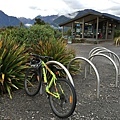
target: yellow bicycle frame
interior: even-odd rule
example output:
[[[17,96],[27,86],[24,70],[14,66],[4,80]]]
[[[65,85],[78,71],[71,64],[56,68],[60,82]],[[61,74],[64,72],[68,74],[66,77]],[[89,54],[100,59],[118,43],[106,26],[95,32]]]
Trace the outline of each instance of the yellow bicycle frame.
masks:
[[[44,83],[48,83],[47,77],[46,74],[46,70],[48,70],[48,73],[49,71],[52,76],[51,80],[50,80],[49,84],[47,84],[46,88],[46,92],[51,95],[55,97],[56,98],[60,99],[60,93],[59,95],[58,90],[56,86],[56,82],[55,81],[57,80],[56,76],[44,62],[43,60],[42,63],[42,69],[43,75]],[[50,89],[53,84],[54,84],[56,92],[52,93],[50,90]],[[63,91],[62,89],[61,91]]]

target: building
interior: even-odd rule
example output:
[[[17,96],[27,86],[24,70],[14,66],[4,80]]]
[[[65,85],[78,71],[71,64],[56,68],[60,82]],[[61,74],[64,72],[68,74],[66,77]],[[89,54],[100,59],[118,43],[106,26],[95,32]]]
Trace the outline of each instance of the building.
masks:
[[[64,29],[66,27],[70,27],[71,31],[71,36],[72,36],[76,39],[82,39],[80,38],[84,39],[83,38],[91,40],[111,40],[115,37],[114,36],[115,29],[119,29],[120,27],[120,17],[115,16],[107,13],[103,13],[90,9],[86,9],[84,10],[79,12],[79,13],[75,18],[71,19],[66,22],[60,24],[59,26],[63,28],[62,30],[63,32],[62,34],[64,34]]]

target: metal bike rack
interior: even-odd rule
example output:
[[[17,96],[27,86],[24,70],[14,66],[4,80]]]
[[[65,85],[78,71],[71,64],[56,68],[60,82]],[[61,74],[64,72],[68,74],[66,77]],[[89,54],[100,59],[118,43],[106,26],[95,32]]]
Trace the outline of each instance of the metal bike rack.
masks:
[[[115,53],[109,50],[102,50],[98,52],[95,54],[104,53],[110,53],[115,57],[117,58],[118,65],[118,73],[120,76],[120,60],[119,56]],[[116,64],[117,66],[117,63],[114,61]],[[114,58],[114,60],[115,60],[115,59]]]
[[[76,60],[79,59],[83,60],[89,63],[92,67],[96,74],[97,80],[97,98],[99,98],[99,92],[100,84],[100,80],[98,72],[96,68],[92,62],[86,58],[82,57],[76,57],[72,59],[69,63],[67,67],[68,71],[69,70],[71,63]]]
[[[93,48],[89,53],[89,57],[94,54],[98,52],[99,51],[106,50],[106,51],[110,50],[106,48],[101,46],[100,46]],[[111,52],[109,56],[111,57],[111,55],[112,57]]]
[[[118,74],[120,74],[120,59],[118,55],[112,51],[104,47],[96,47],[90,51],[89,56],[89,57],[94,54],[105,53],[110,53],[110,54],[111,59],[113,55],[114,58],[113,59],[117,65],[117,63],[118,61]],[[117,62],[115,61],[115,57],[117,60]]]
[[[108,49],[104,47],[96,47],[92,49],[89,53],[89,57],[95,54],[96,53],[101,51],[104,50],[108,51],[110,49]],[[113,56],[111,54],[108,56]]]
[[[101,51],[101,50],[112,51],[104,47],[99,46],[92,49],[92,50],[89,52],[89,56],[91,56],[91,54],[93,54],[94,53],[95,54],[96,52]],[[114,57],[113,59],[115,61],[115,56],[112,56],[113,55],[111,52],[109,55],[111,58]],[[119,61],[118,62],[119,62]],[[119,64],[119,63],[118,64]]]
[[[113,64],[115,68],[116,72],[116,88],[118,85],[118,69],[116,64],[113,60],[113,59],[108,56],[104,54],[100,53],[101,54],[95,54],[89,57],[89,61],[90,60],[94,57],[97,56],[101,56],[105,57],[110,60]]]
[[[47,65],[51,64],[55,64],[60,66],[65,72],[67,76],[74,87],[74,83],[71,75],[68,70],[64,65],[59,62],[55,61],[50,61],[46,62]]]
[[[100,50],[109,50],[107,48],[99,46],[100,47],[96,47],[92,49],[89,53],[89,55],[90,57],[92,53],[95,53],[93,52],[99,49]]]

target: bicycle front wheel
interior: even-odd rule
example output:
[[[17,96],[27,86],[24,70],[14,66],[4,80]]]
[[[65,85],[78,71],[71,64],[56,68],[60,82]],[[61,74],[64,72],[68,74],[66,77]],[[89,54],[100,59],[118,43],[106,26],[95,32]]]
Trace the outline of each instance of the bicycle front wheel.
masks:
[[[56,88],[57,88],[58,92],[60,95],[60,99],[53,97],[55,96],[50,95],[49,97],[50,105],[54,114],[59,117],[62,118],[66,118],[70,116],[71,116],[75,109],[77,100],[75,89],[71,83],[67,80],[64,78],[58,78],[58,80],[56,80],[56,87],[54,85],[51,87],[51,91],[52,93],[56,92]]]
[[[41,76],[38,70],[39,69],[33,68],[28,68],[25,75],[24,85],[26,93],[30,96],[34,96],[35,95],[39,92],[41,85]]]

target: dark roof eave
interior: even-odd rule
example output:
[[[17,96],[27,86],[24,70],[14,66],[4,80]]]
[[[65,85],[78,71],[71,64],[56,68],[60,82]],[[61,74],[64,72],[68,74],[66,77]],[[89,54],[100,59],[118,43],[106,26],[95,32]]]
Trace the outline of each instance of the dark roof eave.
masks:
[[[114,21],[120,22],[120,18],[119,20],[115,18],[107,16],[105,14],[101,15],[106,18],[116,20]]]
[[[113,21],[115,21],[119,23],[120,23],[120,18],[116,16],[111,15],[113,16],[109,15],[111,14],[102,13],[98,12],[99,13],[92,11],[89,12],[81,16],[76,17],[67,21],[58,25],[61,26],[59,27],[71,24],[73,22],[83,18],[89,15],[94,15],[104,17],[107,19],[113,19]]]

